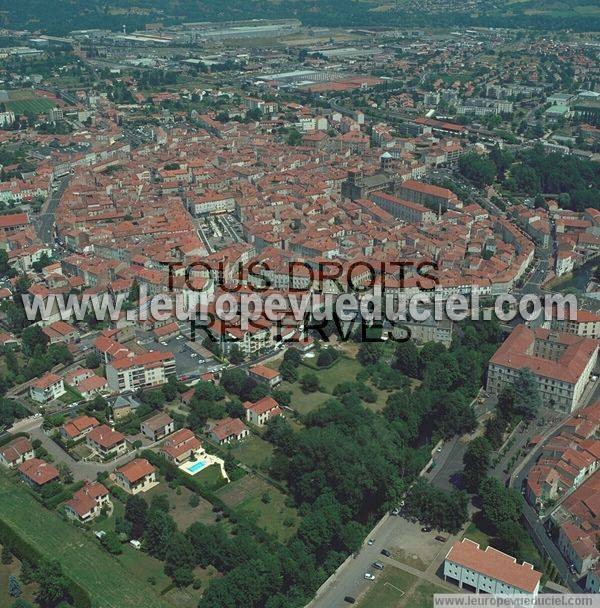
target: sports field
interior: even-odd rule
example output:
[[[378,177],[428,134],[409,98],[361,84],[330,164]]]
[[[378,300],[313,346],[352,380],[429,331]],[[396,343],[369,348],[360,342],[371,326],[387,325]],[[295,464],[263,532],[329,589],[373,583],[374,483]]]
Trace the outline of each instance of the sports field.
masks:
[[[28,494],[26,490],[4,473],[0,473],[0,519],[19,533],[21,537],[43,552],[51,559],[59,560],[65,573],[89,592],[95,607],[102,608],[138,608],[142,605],[146,608],[165,608],[169,606],[157,596],[152,588],[130,571],[126,569],[126,565],[120,562],[118,557],[113,557],[106,553],[92,538],[85,535],[53,512],[47,510]]]

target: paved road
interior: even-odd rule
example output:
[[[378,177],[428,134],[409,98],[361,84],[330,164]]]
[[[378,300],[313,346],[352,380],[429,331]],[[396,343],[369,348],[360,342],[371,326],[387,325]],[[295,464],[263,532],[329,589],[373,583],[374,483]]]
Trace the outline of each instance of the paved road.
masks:
[[[581,592],[581,588],[577,584],[577,579],[570,574],[569,565],[556,545],[555,545],[544,526],[543,521],[539,519],[537,512],[526,502],[524,502],[523,510],[523,514],[534,539],[536,545],[545,555],[549,557],[557,568],[558,572],[568,588],[575,592]],[[530,453],[523,462],[520,469],[514,474],[511,480],[511,487],[520,491],[527,476],[529,471],[537,460],[543,447],[544,439],[537,448]],[[561,423],[555,426],[546,433],[544,437],[547,438],[554,434],[562,424],[562,420]]]
[[[127,462],[135,457],[136,451],[129,452],[107,463],[100,463],[76,461],[59,446],[48,436],[44,432],[42,428],[43,418],[34,419],[26,419],[16,424],[10,429],[10,433],[25,432],[29,434],[32,440],[39,439],[44,447],[54,459],[55,463],[63,463],[67,465],[71,471],[75,481],[95,480],[99,472],[111,472],[117,467]],[[152,444],[144,447],[145,450],[158,444]]]
[[[36,225],[38,236],[42,242],[49,245],[53,242],[53,229],[55,218],[55,212],[61,197],[65,190],[70,180],[70,176],[66,176],[60,180],[58,190],[52,191],[49,198],[44,205],[36,221]]]

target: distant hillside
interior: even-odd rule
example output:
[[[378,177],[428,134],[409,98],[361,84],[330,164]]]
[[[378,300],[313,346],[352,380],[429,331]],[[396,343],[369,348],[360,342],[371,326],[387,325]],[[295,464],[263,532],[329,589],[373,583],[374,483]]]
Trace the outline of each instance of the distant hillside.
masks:
[[[529,27],[539,29],[565,30],[600,30],[600,5],[594,0],[480,0],[470,4],[466,12],[464,0],[101,0],[0,0],[0,23],[7,28],[37,30],[53,34],[63,34],[74,29],[100,28],[118,30],[125,24],[129,30],[143,28],[146,24],[160,22],[166,25],[189,21],[217,21],[256,18],[299,18],[305,25],[324,26],[410,26],[414,27],[435,26],[462,26]]]

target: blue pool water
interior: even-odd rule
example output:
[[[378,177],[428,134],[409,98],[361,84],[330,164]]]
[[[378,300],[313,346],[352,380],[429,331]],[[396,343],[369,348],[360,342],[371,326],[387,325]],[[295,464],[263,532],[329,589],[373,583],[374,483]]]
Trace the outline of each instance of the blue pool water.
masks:
[[[188,467],[187,467],[189,472],[191,473],[195,473],[199,471],[206,466],[206,462],[204,461],[198,461],[193,464]]]

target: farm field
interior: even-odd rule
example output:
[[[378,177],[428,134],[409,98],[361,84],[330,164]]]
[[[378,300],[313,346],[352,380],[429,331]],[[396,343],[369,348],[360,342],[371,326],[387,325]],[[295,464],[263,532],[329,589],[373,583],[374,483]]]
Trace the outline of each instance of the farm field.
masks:
[[[25,489],[7,477],[4,473],[0,473],[0,518],[24,539],[39,549],[50,558],[58,560],[65,571],[79,584],[89,592],[96,605],[100,608],[138,608],[143,596],[145,608],[164,608],[168,605],[156,595],[153,589],[128,568],[126,557],[124,562],[110,556],[100,548],[92,538],[85,535],[74,527],[61,519],[58,515],[45,509],[32,498]]]

